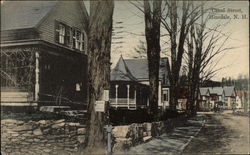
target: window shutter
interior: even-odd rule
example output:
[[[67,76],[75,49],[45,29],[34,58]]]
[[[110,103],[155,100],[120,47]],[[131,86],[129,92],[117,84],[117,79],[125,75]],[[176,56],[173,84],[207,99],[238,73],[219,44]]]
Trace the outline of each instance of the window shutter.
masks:
[[[81,36],[81,51],[85,51],[84,46],[85,48],[85,35],[82,31]]]
[[[65,45],[68,46],[70,45],[70,27],[69,26],[65,26]]]
[[[72,36],[73,48],[74,50],[76,46],[76,32],[74,28],[73,27],[72,33],[73,37]]]
[[[73,48],[73,30],[70,26],[69,28],[69,47],[72,48]]]
[[[57,21],[55,21],[55,42],[58,43],[59,43],[59,22]]]

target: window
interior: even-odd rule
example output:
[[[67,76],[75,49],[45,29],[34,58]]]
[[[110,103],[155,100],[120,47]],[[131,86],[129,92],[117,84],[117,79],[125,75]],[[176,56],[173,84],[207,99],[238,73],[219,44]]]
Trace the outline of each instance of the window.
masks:
[[[50,70],[50,64],[45,64],[44,67],[45,70]]]
[[[85,49],[85,34],[81,31],[79,29],[70,27],[65,24],[61,22],[56,21],[55,24],[55,42],[69,47],[80,51],[84,51]]]
[[[166,84],[166,76],[167,75],[163,74],[163,84]]]
[[[65,30],[65,26],[61,24],[59,24],[59,43],[64,44]]]
[[[163,101],[168,101],[168,90],[163,90]]]
[[[70,27],[62,23],[58,22],[55,23],[56,27],[56,31],[55,40],[56,42],[64,45],[69,46],[70,42]]]
[[[76,91],[81,91],[81,84],[80,83],[76,83]]]
[[[79,51],[84,51],[84,33],[83,33],[80,31],[76,29],[73,29],[73,48],[76,49],[81,50]]]

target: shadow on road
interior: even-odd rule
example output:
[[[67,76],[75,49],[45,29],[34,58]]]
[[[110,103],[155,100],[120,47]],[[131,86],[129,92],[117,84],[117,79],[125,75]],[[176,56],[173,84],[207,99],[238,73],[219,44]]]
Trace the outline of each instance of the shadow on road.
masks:
[[[186,152],[186,154],[193,153],[191,154],[198,153],[226,153],[230,152],[227,147],[230,143],[231,139],[233,135],[237,135],[234,130],[231,129],[226,127],[222,124],[222,119],[231,120],[233,121],[231,117],[229,117],[229,115],[220,114],[214,113],[216,114],[211,114],[207,115],[207,117],[205,125],[201,130],[199,134],[194,138],[184,151],[184,155]],[[220,117],[220,119],[217,118]]]

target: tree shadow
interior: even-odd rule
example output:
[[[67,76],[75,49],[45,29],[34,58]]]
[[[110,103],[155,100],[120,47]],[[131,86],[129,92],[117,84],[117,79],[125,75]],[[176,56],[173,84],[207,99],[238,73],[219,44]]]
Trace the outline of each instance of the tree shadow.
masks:
[[[230,141],[227,137],[229,137],[232,133],[233,131],[229,129],[222,125],[222,122],[218,119],[211,115],[208,115],[207,118],[206,124],[201,130],[197,136],[197,137],[192,140],[185,150],[184,153],[212,153],[215,149],[218,150],[219,148],[220,152],[224,152],[227,150],[224,150],[224,146],[228,145]],[[226,119],[230,119],[229,117],[225,117]]]

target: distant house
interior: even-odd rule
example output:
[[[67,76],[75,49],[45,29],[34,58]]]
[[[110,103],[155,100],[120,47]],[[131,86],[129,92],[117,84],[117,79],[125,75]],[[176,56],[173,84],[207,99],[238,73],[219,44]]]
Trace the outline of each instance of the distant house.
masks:
[[[82,1],[5,1],[1,6],[1,94],[1,106],[31,106],[54,105],[67,105],[74,106],[81,105],[86,100],[87,96],[87,40],[86,31],[88,16],[86,9]]]
[[[198,95],[199,102],[199,106],[200,110],[212,110],[215,106],[216,104],[220,104],[220,106],[224,106],[224,101],[225,93],[222,87],[200,87],[199,90],[199,97]]]
[[[207,87],[203,88],[205,87],[201,88],[199,88],[199,93],[198,97],[199,103],[198,101],[199,105],[199,109],[205,111],[209,110],[213,107],[212,106],[210,103],[210,92],[208,88]]]
[[[221,87],[209,87],[208,90],[209,88],[210,98],[210,103],[212,107],[214,107],[216,102],[219,103],[219,101],[222,105],[223,104],[225,95],[224,89]]]
[[[235,87],[233,86],[227,86],[223,87],[203,87],[199,88],[200,92],[199,95],[199,99],[201,106],[205,106],[205,109],[212,109],[217,103],[224,107],[226,109],[232,109],[236,101],[236,96]]]
[[[236,90],[236,108],[244,108],[244,105],[246,101],[247,96],[247,92],[242,90]]]
[[[182,110],[186,109],[187,100],[188,96],[188,86],[186,85],[182,85],[178,87],[178,102],[177,109]]]
[[[132,103],[135,105],[132,107],[146,107],[148,104],[149,84],[148,63],[147,59],[125,59],[121,56],[117,63],[115,67],[111,72],[111,105],[118,107],[124,107],[121,105],[127,104],[127,107],[131,107],[130,104]],[[165,107],[169,105],[169,82],[167,76],[166,64],[168,60],[167,58],[162,58],[160,62],[159,77],[159,94],[158,107]]]
[[[235,87],[233,86],[227,86],[223,87],[223,88],[225,92],[225,99],[224,97],[225,103],[225,108],[232,109],[232,108],[237,105],[233,105],[236,104],[236,94]]]

